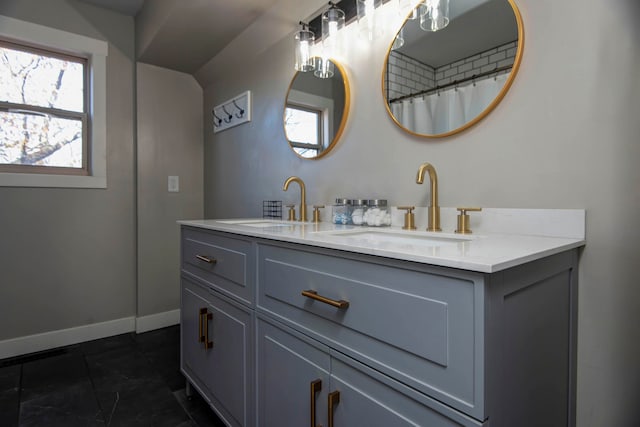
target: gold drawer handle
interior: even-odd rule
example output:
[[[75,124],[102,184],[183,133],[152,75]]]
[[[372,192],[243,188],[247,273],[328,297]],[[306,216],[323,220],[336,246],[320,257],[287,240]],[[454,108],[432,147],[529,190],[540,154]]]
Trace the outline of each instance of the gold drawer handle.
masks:
[[[196,255],[196,258],[201,261],[211,264],[216,264],[217,262],[217,260],[208,256],[202,255]]]
[[[211,313],[204,313],[206,314],[204,326],[204,335],[203,340],[205,349],[209,349],[213,348],[213,341],[209,341],[209,329],[208,327],[209,321],[213,319],[213,314]]]
[[[334,406],[338,404],[340,401],[340,392],[338,391],[334,391],[328,394],[328,427],[333,427],[334,425]]]
[[[335,300],[319,295],[316,291],[310,290],[302,291],[302,295],[312,299],[332,306],[341,309],[345,309],[349,307],[349,302],[344,300]]]
[[[316,424],[316,394],[321,391],[322,387],[322,379],[317,379],[312,381],[310,385],[310,406],[311,410],[310,413],[311,423],[311,427],[318,427]]]
[[[199,311],[199,321],[198,338],[198,342],[205,342],[205,337],[203,333],[203,325],[204,321],[203,317],[207,315],[207,309],[205,308],[200,308]]]

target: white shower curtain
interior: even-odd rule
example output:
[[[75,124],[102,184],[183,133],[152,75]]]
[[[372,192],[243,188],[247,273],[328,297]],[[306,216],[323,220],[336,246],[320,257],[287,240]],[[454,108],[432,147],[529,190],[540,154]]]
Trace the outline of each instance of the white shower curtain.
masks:
[[[391,111],[398,122],[404,127],[418,134],[441,134],[460,127],[478,116],[495,98],[502,88],[509,74],[507,73],[458,87],[445,90],[438,93],[406,99],[391,104]]]

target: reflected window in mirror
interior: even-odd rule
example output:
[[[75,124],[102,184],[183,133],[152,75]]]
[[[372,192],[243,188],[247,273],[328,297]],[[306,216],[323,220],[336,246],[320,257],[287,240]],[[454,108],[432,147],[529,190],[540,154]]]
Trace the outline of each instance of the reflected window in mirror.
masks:
[[[450,25],[433,33],[421,30],[418,20],[407,19],[399,31],[404,40],[404,44],[392,43],[387,56],[383,73],[383,93],[387,110],[395,123],[411,134],[427,137],[444,137],[463,131],[484,118],[503,98],[515,77],[521,60],[524,37],[522,22],[518,9],[512,0],[472,0],[465,2],[451,2]]]
[[[317,159],[327,154],[335,145],[339,139],[345,126],[349,110],[350,99],[348,82],[343,68],[334,61],[330,59],[333,72],[330,77],[319,77],[317,73],[311,72],[296,72],[289,87],[285,101],[283,118],[285,134],[290,147],[298,157],[308,159]]]
[[[285,110],[285,125],[291,148],[299,155],[306,158],[312,158],[317,156],[328,143],[324,139],[322,129],[326,120],[326,116],[325,112],[313,108],[309,109],[304,107],[291,104],[288,104]]]

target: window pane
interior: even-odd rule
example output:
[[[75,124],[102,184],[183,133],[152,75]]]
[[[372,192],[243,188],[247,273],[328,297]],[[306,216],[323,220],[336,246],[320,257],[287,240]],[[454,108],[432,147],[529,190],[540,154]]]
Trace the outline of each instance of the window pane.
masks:
[[[319,144],[319,113],[288,107],[286,109],[286,124],[285,122],[287,138],[292,141],[315,145]]]
[[[0,46],[0,101],[40,106],[78,112],[84,112],[84,63],[41,55]]]
[[[82,121],[78,119],[69,119],[57,118],[41,115],[26,114],[0,111],[0,164],[44,166],[79,168],[83,167]]]
[[[304,158],[314,158],[318,156],[318,150],[316,149],[307,148],[293,147],[293,150],[299,155]]]

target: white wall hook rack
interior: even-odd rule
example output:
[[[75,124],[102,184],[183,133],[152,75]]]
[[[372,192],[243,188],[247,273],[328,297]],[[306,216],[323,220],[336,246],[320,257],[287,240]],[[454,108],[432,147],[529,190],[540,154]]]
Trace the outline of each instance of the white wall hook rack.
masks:
[[[214,107],[212,111],[213,121],[213,127],[214,133],[216,133],[230,128],[251,121],[251,91],[247,91],[233,98]]]

